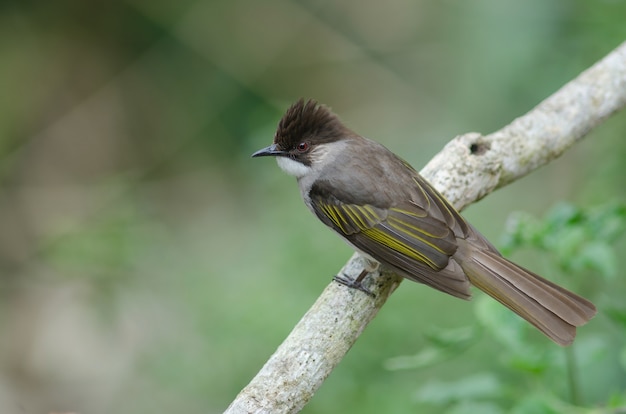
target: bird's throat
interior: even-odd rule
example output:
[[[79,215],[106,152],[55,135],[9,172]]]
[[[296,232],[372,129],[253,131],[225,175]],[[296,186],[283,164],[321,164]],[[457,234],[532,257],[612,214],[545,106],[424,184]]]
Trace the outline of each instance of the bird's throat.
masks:
[[[290,158],[281,156],[276,158],[277,163],[280,168],[285,172],[290,175],[300,178],[308,174],[311,170],[311,168],[301,163]]]

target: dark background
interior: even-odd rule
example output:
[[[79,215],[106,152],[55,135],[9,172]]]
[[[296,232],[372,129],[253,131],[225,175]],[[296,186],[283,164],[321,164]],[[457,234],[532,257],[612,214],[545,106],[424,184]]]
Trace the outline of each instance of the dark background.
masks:
[[[626,40],[626,2],[622,1],[368,1],[90,1],[64,0],[52,2],[0,1],[0,413],[71,411],[83,413],[221,412],[268,358],[350,255],[351,249],[314,219],[302,204],[296,184],[268,159],[250,160],[251,152],[270,143],[282,112],[299,97],[312,97],[332,107],[351,128],[386,145],[420,169],[452,136],[471,131],[491,133],[521,115]],[[346,412],[375,413],[442,412],[442,408],[422,403],[415,393],[431,381],[454,380],[480,372],[496,374],[511,389],[525,385],[531,394],[559,393],[564,378],[541,379],[516,376],[501,367],[497,342],[487,333],[456,357],[421,370],[386,370],[388,359],[417,352],[424,347],[424,330],[462,328],[475,323],[474,306],[412,283],[404,283],[303,412],[312,413]],[[470,207],[464,214],[498,246],[509,213],[521,210],[540,216],[562,200],[583,207],[625,200],[626,114],[618,113],[558,160]],[[615,340],[602,314],[580,332],[578,341],[606,354],[604,368],[584,374],[585,405],[602,405],[625,386],[623,343]],[[613,281],[567,281],[563,283],[601,305],[620,302],[626,289],[622,271]],[[541,273],[545,255],[524,251],[513,258]],[[495,412],[508,412],[502,395],[493,398]],[[616,245],[622,269],[626,245]],[[558,353],[537,334],[537,345]]]

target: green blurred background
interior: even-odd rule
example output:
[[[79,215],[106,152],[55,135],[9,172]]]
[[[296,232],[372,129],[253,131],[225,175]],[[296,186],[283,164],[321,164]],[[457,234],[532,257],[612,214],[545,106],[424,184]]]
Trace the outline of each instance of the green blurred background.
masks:
[[[61,0],[55,2],[4,0],[0,6],[0,413],[44,413],[54,411],[89,413],[221,412],[250,380],[351,254],[351,250],[309,214],[301,201],[295,182],[267,159],[250,160],[251,152],[270,143],[281,113],[298,97],[312,97],[331,106],[351,128],[386,145],[420,169],[452,136],[471,131],[491,133],[521,115],[626,40],[626,1],[363,1],[164,1],[142,0],[93,1]],[[414,413],[463,412],[427,401],[428,385],[486,374],[505,386],[480,412],[508,412],[512,401],[533,394],[563,396],[566,380],[558,374],[531,376],[507,369],[500,357],[500,343],[486,330],[455,356],[418,369],[389,370],[389,360],[425,349],[425,333],[476,327],[475,306],[412,283],[403,284],[303,412]],[[563,199],[581,208],[625,200],[626,113],[618,113],[560,159],[469,208],[465,215],[498,245],[510,212],[522,210],[539,217]],[[579,333],[578,354],[592,348],[600,357],[581,379],[585,406],[602,405],[624,393],[624,334],[608,323],[602,307],[618,306],[626,291],[623,273],[610,281],[590,275],[560,282],[597,302],[601,314]],[[546,256],[529,251],[516,253],[513,258],[541,273]],[[528,334],[539,349],[566,355],[534,332]],[[615,246],[620,266],[626,265],[624,241]]]

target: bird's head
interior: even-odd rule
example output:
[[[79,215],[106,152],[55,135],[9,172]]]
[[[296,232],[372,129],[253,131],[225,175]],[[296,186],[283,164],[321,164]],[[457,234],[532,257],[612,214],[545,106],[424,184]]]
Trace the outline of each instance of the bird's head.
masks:
[[[338,117],[325,106],[318,103],[314,100],[307,100],[301,99],[290,107],[280,121],[274,139],[273,144],[254,153],[251,157],[270,156],[276,157],[279,166],[287,173],[300,178],[312,171],[322,167],[329,153],[340,148],[336,144],[355,134],[341,123]]]

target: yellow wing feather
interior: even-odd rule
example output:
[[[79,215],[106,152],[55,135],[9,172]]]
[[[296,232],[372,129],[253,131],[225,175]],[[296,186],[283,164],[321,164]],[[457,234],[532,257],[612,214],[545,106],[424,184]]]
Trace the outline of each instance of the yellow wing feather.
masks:
[[[341,233],[360,249],[376,258],[398,257],[404,261],[413,261],[418,262],[436,271],[443,269],[447,266],[449,258],[456,250],[456,243],[454,235],[444,223],[430,217],[427,212],[414,206],[392,208],[384,210],[368,205],[363,206],[352,204],[334,204],[326,203],[317,198],[314,205],[319,216],[325,223]]]

